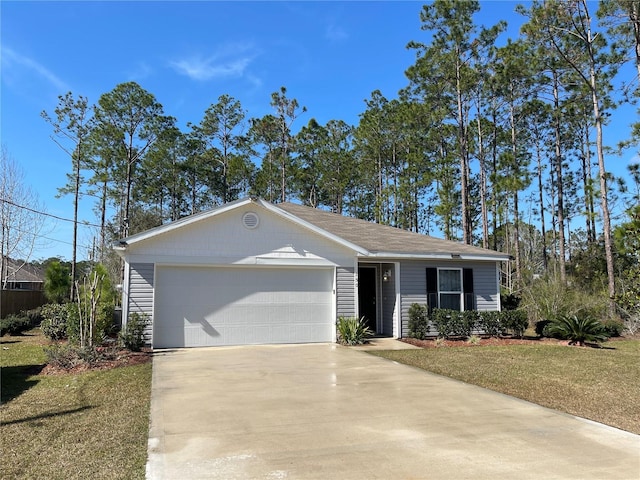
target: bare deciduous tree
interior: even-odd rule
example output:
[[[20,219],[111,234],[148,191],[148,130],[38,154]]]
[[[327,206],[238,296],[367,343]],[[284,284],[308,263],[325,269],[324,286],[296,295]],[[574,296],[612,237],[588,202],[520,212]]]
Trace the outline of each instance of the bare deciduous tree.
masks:
[[[4,290],[9,281],[29,260],[35,248],[42,244],[45,222],[44,207],[40,202],[36,193],[25,183],[24,173],[3,144],[0,150],[0,281]],[[14,259],[10,269],[8,259]]]

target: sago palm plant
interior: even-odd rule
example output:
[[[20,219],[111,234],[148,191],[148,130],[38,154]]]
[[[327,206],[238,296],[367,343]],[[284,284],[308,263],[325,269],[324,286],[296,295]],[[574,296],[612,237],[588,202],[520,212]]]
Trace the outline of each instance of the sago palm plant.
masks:
[[[562,315],[553,320],[546,328],[550,335],[569,340],[570,345],[576,345],[584,346],[585,342],[592,342],[596,343],[608,340],[604,327],[601,322],[589,316],[567,315]]]

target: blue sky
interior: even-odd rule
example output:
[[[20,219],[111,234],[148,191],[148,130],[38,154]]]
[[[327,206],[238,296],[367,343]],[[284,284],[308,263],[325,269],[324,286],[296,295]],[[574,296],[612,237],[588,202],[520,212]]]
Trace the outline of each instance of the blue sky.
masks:
[[[52,128],[39,117],[42,109],[52,114],[59,96],[69,91],[88,97],[90,104],[122,82],[135,81],[157,98],[169,115],[175,116],[185,131],[187,122],[199,123],[206,109],[224,93],[239,99],[250,118],[271,113],[270,94],[282,86],[308,110],[293,129],[299,128],[313,118],[323,123],[336,118],[355,125],[372,91],[378,89],[389,99],[407,84],[403,72],[413,63],[415,54],[405,48],[410,40],[427,41],[426,33],[420,30],[419,13],[424,2],[54,2],[1,1],[0,5],[1,25],[1,142],[25,172],[27,183],[37,191],[49,214],[72,219],[72,196],[56,198],[57,189],[66,183],[66,173],[70,171],[70,159],[50,138]],[[71,257],[72,223],[50,219],[46,229],[48,238],[33,256],[38,260],[54,256]],[[484,0],[477,23],[489,26],[504,18],[510,25],[509,33],[515,37],[521,18],[512,12],[517,2]],[[80,246],[89,246],[95,232],[84,226],[79,235]],[[97,222],[88,200],[81,208],[80,219]],[[631,119],[621,118],[618,133],[623,132]],[[625,159],[615,159],[616,166],[628,163]],[[80,258],[86,256],[86,249],[80,248]]]

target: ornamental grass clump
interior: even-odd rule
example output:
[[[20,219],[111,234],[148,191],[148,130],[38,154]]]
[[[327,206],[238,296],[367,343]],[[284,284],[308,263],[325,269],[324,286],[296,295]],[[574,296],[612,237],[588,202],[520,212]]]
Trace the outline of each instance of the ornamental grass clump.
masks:
[[[358,319],[355,317],[339,317],[337,324],[337,334],[339,343],[345,345],[357,345],[364,344],[368,338],[372,336],[373,333],[370,328],[366,326],[364,317]]]

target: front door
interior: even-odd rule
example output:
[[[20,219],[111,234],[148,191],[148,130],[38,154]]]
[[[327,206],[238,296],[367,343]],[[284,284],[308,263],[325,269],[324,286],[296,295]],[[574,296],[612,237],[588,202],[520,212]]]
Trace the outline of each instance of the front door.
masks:
[[[376,275],[377,271],[375,267],[359,267],[358,272],[359,312],[360,318],[364,317],[366,326],[370,328],[372,332],[376,332],[377,314]]]

